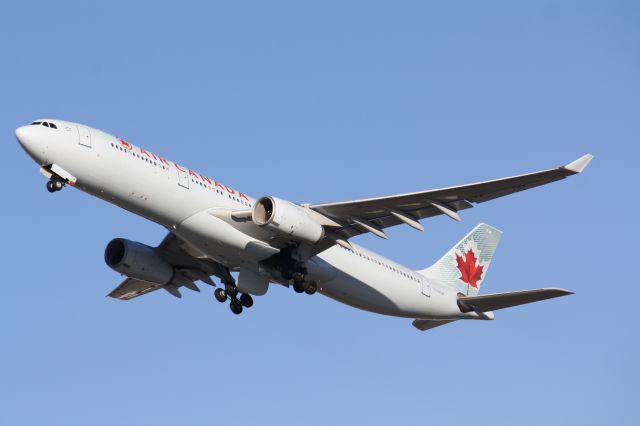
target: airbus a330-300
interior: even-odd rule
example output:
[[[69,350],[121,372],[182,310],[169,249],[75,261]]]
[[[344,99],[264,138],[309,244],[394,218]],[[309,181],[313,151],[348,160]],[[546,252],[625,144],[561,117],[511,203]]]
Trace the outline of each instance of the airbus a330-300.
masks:
[[[421,220],[442,214],[459,221],[459,212],[476,204],[559,180],[583,171],[593,157],[589,154],[558,168],[466,185],[343,202],[299,204],[272,196],[255,199],[232,187],[90,126],[54,119],[41,119],[16,129],[16,136],[21,146],[40,167],[41,173],[48,179],[46,188],[53,193],[69,185],[164,226],[169,232],[157,247],[121,238],[112,239],[105,249],[105,263],[126,278],[108,296],[126,301],[160,289],[180,298],[182,287],[199,292],[196,280],[216,287],[213,276],[221,282],[214,291],[215,298],[237,315],[254,304],[253,297],[264,295],[272,282],[291,287],[298,293],[313,294],[317,292],[345,304],[374,313],[414,319],[413,325],[422,331],[461,319],[491,320],[495,310],[571,294],[565,289],[549,288],[491,294],[479,294],[501,236],[499,229],[480,223],[431,266],[421,270],[413,270],[353,243],[351,238],[366,233],[386,239],[385,229],[399,224],[423,231]]]

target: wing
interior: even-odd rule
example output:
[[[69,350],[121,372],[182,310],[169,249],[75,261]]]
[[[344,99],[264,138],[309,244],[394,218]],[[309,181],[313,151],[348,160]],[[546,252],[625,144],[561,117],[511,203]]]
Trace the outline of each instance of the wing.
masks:
[[[510,177],[465,185],[403,194],[398,195],[341,202],[308,205],[309,208],[331,219],[342,226],[333,228],[334,237],[340,238],[339,242],[363,233],[370,232],[382,238],[387,238],[382,229],[400,224],[406,224],[420,230],[424,229],[418,220],[444,214],[456,220],[460,220],[458,211],[470,208],[476,203],[480,203],[563,179],[569,176],[582,172],[593,158],[590,153],[571,163],[558,168]]]
[[[174,267],[175,271],[174,281],[170,285],[166,285],[130,278],[126,279],[107,296],[122,300],[129,300],[162,288],[175,297],[181,297],[179,287],[183,286],[195,291],[200,291],[194,282],[199,280],[211,285],[215,285],[209,276],[215,275],[224,282],[232,280],[229,269],[206,257],[190,245],[170,232],[155,250],[165,261]]]
[[[129,300],[164,287],[160,284],[159,284],[132,278],[127,278],[115,289],[107,295],[110,297],[122,300]]]

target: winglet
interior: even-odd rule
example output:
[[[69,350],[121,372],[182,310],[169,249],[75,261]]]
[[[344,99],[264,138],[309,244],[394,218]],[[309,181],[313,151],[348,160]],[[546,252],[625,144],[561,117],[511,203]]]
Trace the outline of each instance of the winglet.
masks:
[[[590,154],[586,154],[578,159],[562,167],[565,169],[571,171],[575,173],[581,173],[588,165],[594,157]]]

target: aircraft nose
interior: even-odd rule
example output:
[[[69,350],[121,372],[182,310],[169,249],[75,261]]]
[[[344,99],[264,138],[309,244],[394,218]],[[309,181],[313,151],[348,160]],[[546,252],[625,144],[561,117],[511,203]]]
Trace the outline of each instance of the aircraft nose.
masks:
[[[21,145],[25,146],[28,144],[29,134],[29,126],[21,126],[15,130],[15,134],[18,141]]]

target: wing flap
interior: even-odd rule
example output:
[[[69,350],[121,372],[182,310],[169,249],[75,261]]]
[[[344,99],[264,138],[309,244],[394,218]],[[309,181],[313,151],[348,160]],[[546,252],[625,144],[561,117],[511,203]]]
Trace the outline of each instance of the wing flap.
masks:
[[[463,296],[458,298],[458,304],[462,312],[469,312],[474,311],[481,312],[485,312],[502,309],[549,299],[573,294],[573,292],[564,289],[554,288],[539,289],[513,292],[491,294],[475,296]]]

